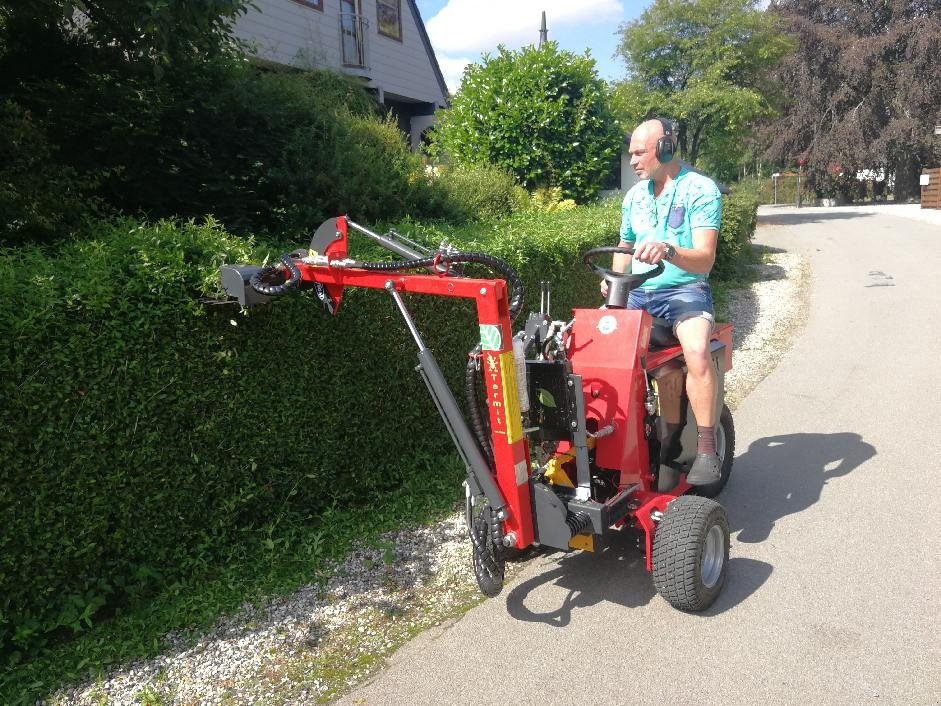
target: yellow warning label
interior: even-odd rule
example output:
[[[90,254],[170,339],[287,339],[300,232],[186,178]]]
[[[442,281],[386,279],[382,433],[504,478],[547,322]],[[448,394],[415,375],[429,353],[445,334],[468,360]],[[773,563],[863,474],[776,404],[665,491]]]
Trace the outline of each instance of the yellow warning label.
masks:
[[[504,407],[507,429],[507,442],[512,444],[520,440],[523,436],[514,359],[513,353],[510,349],[500,354],[501,376]]]

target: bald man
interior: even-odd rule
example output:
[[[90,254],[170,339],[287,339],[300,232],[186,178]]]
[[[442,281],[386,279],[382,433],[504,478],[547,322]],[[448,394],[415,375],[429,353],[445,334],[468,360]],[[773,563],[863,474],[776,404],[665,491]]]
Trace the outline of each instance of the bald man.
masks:
[[[674,155],[676,145],[671,121],[659,118],[645,121],[632,133],[629,147],[630,163],[640,180],[626,195],[623,202],[619,246],[634,248],[634,255],[614,255],[614,271],[642,273],[663,260],[665,272],[629,293],[628,308],[647,310],[651,315],[669,320],[682,347],[687,367],[687,392],[699,431],[697,455],[686,479],[693,485],[706,485],[719,480],[721,467],[715,443],[717,377],[711,361],[709,343],[714,323],[713,299],[707,276],[714,263],[722,209],[720,190],[712,180],[686,167]],[[607,296],[607,284],[602,282],[602,295]]]

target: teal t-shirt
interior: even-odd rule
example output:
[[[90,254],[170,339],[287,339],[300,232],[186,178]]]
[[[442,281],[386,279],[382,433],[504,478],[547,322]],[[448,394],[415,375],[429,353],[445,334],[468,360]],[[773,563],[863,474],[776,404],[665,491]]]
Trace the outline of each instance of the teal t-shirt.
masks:
[[[650,240],[666,242],[678,247],[693,248],[692,231],[699,229],[720,229],[722,206],[720,190],[711,179],[690,169],[684,165],[678,174],[657,198],[653,194],[653,182],[648,179],[635,184],[625,196],[622,207],[621,241],[633,244]],[[646,282],[644,288],[656,289],[679,286],[698,280],[706,279],[707,275],[688,272],[664,260],[665,270],[663,274]],[[632,273],[643,273],[653,268],[649,265],[632,260]]]

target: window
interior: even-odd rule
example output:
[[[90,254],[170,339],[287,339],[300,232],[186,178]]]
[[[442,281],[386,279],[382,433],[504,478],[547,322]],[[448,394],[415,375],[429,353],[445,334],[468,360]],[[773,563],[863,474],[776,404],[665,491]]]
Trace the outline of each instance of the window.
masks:
[[[323,0],[293,0],[298,4],[318,10],[322,12],[323,10]]]
[[[377,8],[377,21],[379,34],[401,41],[402,37],[401,12],[401,0],[376,0]]]

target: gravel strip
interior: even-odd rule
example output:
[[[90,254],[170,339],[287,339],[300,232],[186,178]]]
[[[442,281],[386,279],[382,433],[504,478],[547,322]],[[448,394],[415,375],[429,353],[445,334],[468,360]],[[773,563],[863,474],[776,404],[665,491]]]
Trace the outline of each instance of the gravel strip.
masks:
[[[326,702],[381,668],[383,659],[418,632],[462,614],[481,600],[476,588],[462,514],[458,513],[431,527],[405,530],[384,535],[374,548],[360,548],[335,567],[327,586],[306,585],[289,597],[272,598],[257,606],[245,605],[236,615],[225,617],[193,645],[178,635],[168,635],[166,651],[159,657],[124,667],[98,682],[60,690],[41,703],[61,705],[204,704],[306,704]],[[731,295],[728,308],[729,318],[735,324],[733,369],[726,379],[726,396],[732,408],[776,365],[804,318],[809,268],[797,254],[766,251],[757,282]]]

